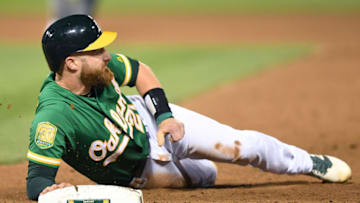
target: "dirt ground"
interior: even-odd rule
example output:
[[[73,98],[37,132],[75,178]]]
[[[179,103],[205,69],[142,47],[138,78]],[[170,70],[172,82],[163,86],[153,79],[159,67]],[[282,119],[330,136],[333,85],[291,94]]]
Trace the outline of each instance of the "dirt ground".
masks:
[[[156,41],[196,43],[209,42],[220,43],[224,42],[267,43],[276,43],[286,41],[315,44],[316,48],[314,54],[274,69],[269,70],[244,80],[224,84],[215,90],[206,92],[181,104],[186,107],[207,115],[239,129],[255,129],[274,136],[287,143],[299,146],[313,153],[323,153],[337,156],[348,162],[352,169],[354,177],[346,184],[324,184],[319,180],[303,175],[294,176],[269,174],[250,167],[241,167],[228,164],[218,164],[219,174],[215,187],[206,189],[157,189],[143,190],[145,202],[277,202],[281,201],[292,202],[360,202],[360,163],[358,163],[360,152],[360,38],[360,16],[301,16],[297,15],[283,16],[265,16],[206,16],[188,17],[136,16],[115,17],[98,20],[102,27],[119,32],[119,42],[132,42],[136,43]],[[0,202],[27,202],[25,189],[26,163],[21,163],[14,165],[0,167],[1,180],[0,189]],[[25,40],[39,40],[44,22],[43,18],[31,17],[26,19],[10,19],[0,18],[0,27],[4,28],[0,34],[0,39]],[[59,171],[57,181],[66,181],[75,184],[90,184],[91,182],[67,166],[62,166]],[[27,35],[15,29],[16,26],[23,26]]]

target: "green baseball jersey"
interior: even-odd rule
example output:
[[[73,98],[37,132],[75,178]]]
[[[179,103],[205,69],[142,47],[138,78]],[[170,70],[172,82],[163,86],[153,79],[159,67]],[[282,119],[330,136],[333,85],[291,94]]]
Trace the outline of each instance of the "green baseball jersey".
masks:
[[[112,54],[108,66],[114,74],[114,78],[109,86],[101,89],[93,89],[95,96],[89,97],[77,95],[68,90],[61,87],[55,82],[53,72],[46,79],[42,87],[36,112],[30,131],[30,142],[27,156],[28,160],[51,167],[58,167],[62,159],[78,171],[97,183],[105,184],[128,185],[139,169],[141,170],[149,152],[149,146],[144,125],[135,107],[120,90],[120,86],[134,86],[136,79],[139,64],[137,61],[120,54]]]

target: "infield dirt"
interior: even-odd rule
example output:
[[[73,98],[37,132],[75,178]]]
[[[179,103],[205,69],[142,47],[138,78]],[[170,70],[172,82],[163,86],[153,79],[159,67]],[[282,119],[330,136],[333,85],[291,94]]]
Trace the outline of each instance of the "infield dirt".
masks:
[[[184,106],[239,129],[254,129],[271,135],[289,144],[298,146],[312,153],[330,154],[347,161],[352,168],[353,178],[345,184],[323,184],[319,180],[303,175],[294,176],[265,173],[253,168],[218,163],[219,174],[215,187],[206,189],[155,189],[143,190],[145,202],[245,202],[249,201],[264,202],[284,201],[289,202],[360,202],[360,165],[358,156],[360,155],[360,56],[360,15],[336,16],[297,15],[277,16],[265,16],[172,16],[125,16],[100,19],[100,24],[110,30],[118,31],[120,40],[137,43],[152,41],[158,42],[215,43],[229,42],[264,43],[276,43],[285,41],[315,44],[315,52],[311,55],[240,81],[228,83],[181,103]],[[0,166],[1,181],[0,188],[0,202],[29,202],[26,197],[25,179],[27,166],[25,162],[17,164]],[[25,19],[12,19],[0,18],[0,27],[4,28],[0,34],[0,38],[15,40],[40,40],[43,18],[34,17]],[[75,184],[91,184],[93,183],[64,164],[59,170],[57,182],[65,181]],[[20,26],[27,29],[26,35],[15,29]]]

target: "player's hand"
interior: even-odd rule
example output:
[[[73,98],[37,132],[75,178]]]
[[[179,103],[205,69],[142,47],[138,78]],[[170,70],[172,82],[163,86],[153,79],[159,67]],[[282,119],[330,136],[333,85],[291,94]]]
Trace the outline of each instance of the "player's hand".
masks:
[[[41,195],[45,194],[46,193],[50,192],[54,190],[67,187],[72,186],[72,184],[68,183],[61,183],[59,184],[54,184],[45,188],[40,194]]]
[[[181,122],[173,118],[168,118],[160,123],[157,134],[158,145],[161,146],[163,145],[165,140],[165,136],[169,134],[171,135],[171,141],[175,142],[178,141],[184,137],[185,130],[184,129],[184,124]]]

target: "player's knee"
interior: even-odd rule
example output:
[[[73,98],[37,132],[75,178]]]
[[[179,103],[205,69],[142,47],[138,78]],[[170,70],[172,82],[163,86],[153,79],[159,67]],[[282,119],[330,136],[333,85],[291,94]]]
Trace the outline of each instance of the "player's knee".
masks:
[[[206,187],[213,186],[215,183],[217,176],[218,171],[217,168],[216,164],[212,161],[206,160],[209,162],[207,166],[208,175],[207,179],[202,186],[202,187]]]
[[[191,183],[193,187],[209,187],[214,185],[216,180],[217,174],[217,168],[214,162],[204,159],[199,160],[191,159],[182,159],[181,162],[191,180]]]
[[[240,163],[238,164],[244,165],[251,164],[255,164],[260,161],[261,162],[263,157],[267,154],[268,147],[266,143],[268,143],[268,136],[260,132],[251,130],[244,130],[240,132],[242,136],[246,138],[242,140],[244,140],[244,145],[242,145],[242,152],[241,150],[242,161],[244,161],[244,163]]]
[[[186,186],[186,183],[181,173],[178,169],[174,162],[166,162],[154,160],[150,159],[147,163],[145,169],[144,175],[143,175],[147,180],[147,184],[146,182],[145,188],[182,188]]]

